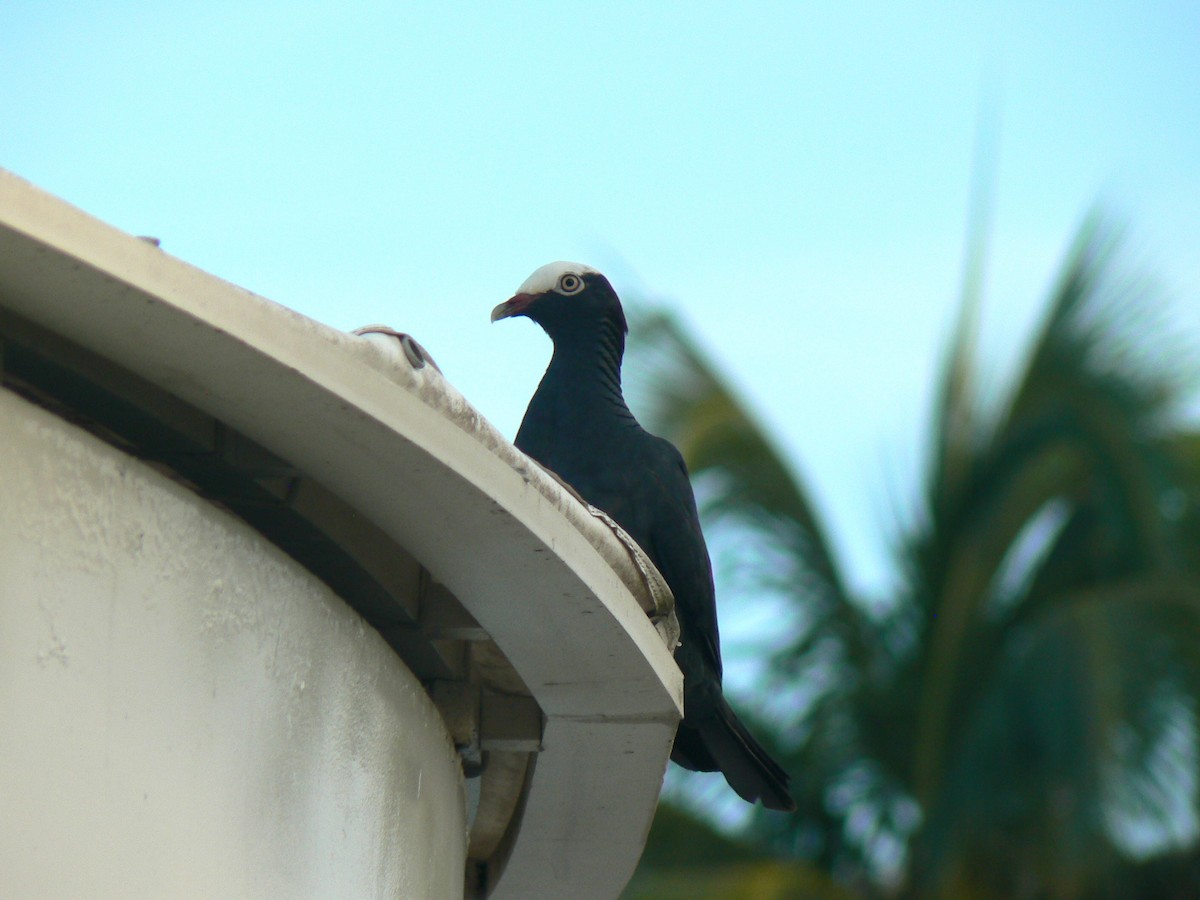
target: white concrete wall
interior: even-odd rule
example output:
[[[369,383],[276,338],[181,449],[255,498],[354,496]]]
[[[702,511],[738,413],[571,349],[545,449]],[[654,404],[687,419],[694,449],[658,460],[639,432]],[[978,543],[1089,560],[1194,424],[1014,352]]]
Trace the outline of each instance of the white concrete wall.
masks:
[[[0,394],[0,897],[102,897],[461,897],[465,845],[464,803],[458,763],[437,714],[419,685],[381,639],[322,584],[248,526],[108,445],[4,390]]]

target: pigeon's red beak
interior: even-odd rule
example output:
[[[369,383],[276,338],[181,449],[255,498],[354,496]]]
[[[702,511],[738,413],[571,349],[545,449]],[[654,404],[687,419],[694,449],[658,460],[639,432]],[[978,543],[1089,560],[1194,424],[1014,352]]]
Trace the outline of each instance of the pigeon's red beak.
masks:
[[[491,312],[491,322],[495,322],[501,319],[523,314],[534,300],[536,295],[518,293],[506,301],[496,306]]]

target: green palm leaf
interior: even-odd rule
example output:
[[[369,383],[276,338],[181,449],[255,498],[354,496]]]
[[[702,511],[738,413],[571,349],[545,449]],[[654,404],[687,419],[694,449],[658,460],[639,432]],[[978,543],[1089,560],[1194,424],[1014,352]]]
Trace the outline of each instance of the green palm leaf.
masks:
[[[759,704],[760,719],[776,723],[774,742],[797,784],[799,811],[794,817],[756,815],[745,832],[774,852],[803,857],[851,884],[919,896],[1110,896],[1196,868],[1200,776],[1200,434],[1181,429],[1180,405],[1197,374],[1155,314],[1161,307],[1149,282],[1123,274],[1116,231],[1094,216],[1084,226],[1015,383],[990,404],[982,401],[976,339],[981,259],[976,246],[958,328],[944,365],[922,504],[902,529],[898,558],[901,589],[870,613],[851,595],[802,481],[676,320],[657,312],[635,320],[627,371],[646,426],[679,444],[697,481],[707,528],[731,528],[758,551],[740,555],[733,583],[749,595],[768,593],[792,606],[794,631],[771,643],[770,700]]]

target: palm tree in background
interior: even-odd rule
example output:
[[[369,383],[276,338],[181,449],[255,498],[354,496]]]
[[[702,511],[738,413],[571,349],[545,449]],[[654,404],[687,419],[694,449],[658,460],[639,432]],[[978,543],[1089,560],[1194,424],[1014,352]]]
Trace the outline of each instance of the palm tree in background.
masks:
[[[770,855],[798,861],[793,885],[776,896],[824,896],[835,884],[869,895],[928,897],[1056,897],[1197,896],[1200,889],[1200,434],[1182,426],[1181,404],[1197,373],[1156,314],[1162,310],[1148,283],[1119,270],[1114,231],[1095,217],[1083,227],[1018,377],[1001,397],[982,396],[975,346],[977,295],[969,286],[941,379],[921,499],[896,536],[897,587],[893,596],[869,602],[852,594],[804,486],[674,318],[644,313],[632,328],[627,380],[645,426],[680,446],[697,484],[706,529],[735,534],[755,551],[729,570],[718,562],[719,579],[782,603],[793,627],[770,651],[753,724],[792,774],[799,811],[793,817],[757,811],[741,829],[741,867]],[[702,828],[667,804],[628,896],[665,896],[663,850]],[[710,873],[682,897],[723,897]]]

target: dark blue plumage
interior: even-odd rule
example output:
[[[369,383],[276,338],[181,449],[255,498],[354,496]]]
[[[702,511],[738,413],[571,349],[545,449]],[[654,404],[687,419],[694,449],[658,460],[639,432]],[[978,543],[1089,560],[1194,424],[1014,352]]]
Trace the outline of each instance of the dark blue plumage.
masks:
[[[688,769],[723,772],[732,789],[749,802],[760,800],[770,809],[792,810],[796,807],[787,790],[788,777],[737,719],[721,692],[722,669],[712,570],[684,460],[672,444],[643,430],[622,398],[620,370],[627,326],[619,300],[604,275],[578,263],[554,263],[537,270],[512,298],[494,309],[491,320],[524,315],[539,323],[555,343],[552,360],[527,410],[514,444],[576,489],[583,498],[612,517],[637,541],[659,570],[674,593],[682,638],[675,658],[684,675],[684,717],[675,740],[671,759]]]

